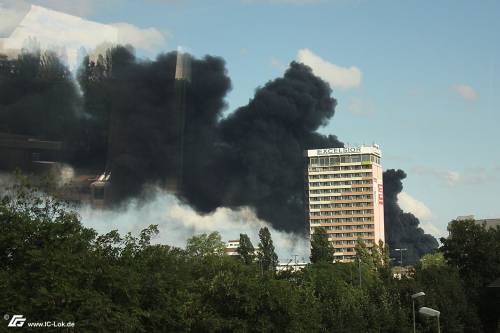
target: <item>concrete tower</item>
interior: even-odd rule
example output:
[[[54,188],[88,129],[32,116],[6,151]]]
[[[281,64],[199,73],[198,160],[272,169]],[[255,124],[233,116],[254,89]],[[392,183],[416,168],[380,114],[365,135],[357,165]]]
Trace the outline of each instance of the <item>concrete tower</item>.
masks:
[[[175,155],[173,157],[175,160],[175,165],[174,174],[166,180],[166,186],[168,191],[174,193],[179,193],[182,189],[184,161],[184,138],[185,124],[187,105],[187,92],[191,79],[191,70],[190,57],[178,48],[177,55],[175,77],[175,91],[176,105],[174,119],[176,126],[176,134],[175,136],[177,141]]]

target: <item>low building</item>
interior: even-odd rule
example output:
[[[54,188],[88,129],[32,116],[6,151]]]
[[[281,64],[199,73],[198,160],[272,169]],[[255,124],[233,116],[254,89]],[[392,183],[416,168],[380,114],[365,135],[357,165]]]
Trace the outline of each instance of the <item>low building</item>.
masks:
[[[29,136],[6,133],[0,133],[0,165],[0,170],[11,171],[18,169],[25,172],[44,172],[52,168],[52,163],[59,161],[63,146],[62,142],[54,141],[44,140]]]
[[[457,221],[472,220],[477,224],[481,225],[485,225],[486,229],[500,227],[500,218],[480,219],[476,219],[474,215],[467,215],[465,216],[458,216],[456,219]]]
[[[276,269],[277,272],[288,271],[296,272],[301,270],[305,268],[306,267],[308,263],[304,262],[295,262],[291,260],[289,262],[285,263],[279,263]]]
[[[226,242],[225,254],[232,256],[238,256],[237,250],[239,246],[240,243],[239,240],[230,240]]]

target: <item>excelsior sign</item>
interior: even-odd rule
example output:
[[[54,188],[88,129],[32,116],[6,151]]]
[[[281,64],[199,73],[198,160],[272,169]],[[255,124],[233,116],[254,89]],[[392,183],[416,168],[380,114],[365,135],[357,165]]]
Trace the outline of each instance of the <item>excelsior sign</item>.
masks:
[[[380,149],[378,147],[370,146],[359,146],[355,147],[345,147],[335,148],[315,149],[307,151],[307,156],[323,156],[331,155],[354,154],[373,154],[381,157]]]
[[[335,148],[321,149],[317,149],[317,155],[328,155],[337,154],[356,153],[361,153],[361,147],[348,147],[344,148]]]

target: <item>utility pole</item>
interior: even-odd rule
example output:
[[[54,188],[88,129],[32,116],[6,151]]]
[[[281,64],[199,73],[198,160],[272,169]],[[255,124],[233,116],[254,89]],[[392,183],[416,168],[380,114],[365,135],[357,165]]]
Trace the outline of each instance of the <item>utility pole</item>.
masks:
[[[403,251],[407,251],[407,248],[397,248],[394,250],[400,252],[400,262],[402,268],[403,266]]]
[[[359,280],[359,287],[361,288],[362,283],[361,272],[361,261],[359,257],[360,256],[356,256],[358,262],[358,266]]]

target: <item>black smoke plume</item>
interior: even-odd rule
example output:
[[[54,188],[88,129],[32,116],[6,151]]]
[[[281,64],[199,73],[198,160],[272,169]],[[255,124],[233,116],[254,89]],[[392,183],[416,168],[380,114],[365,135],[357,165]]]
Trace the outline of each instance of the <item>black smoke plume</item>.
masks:
[[[80,126],[81,110],[80,105],[81,101],[78,95],[76,85],[70,73],[55,54],[50,52],[35,51],[30,53],[24,52],[14,60],[10,60],[0,54],[0,132],[12,133],[33,136],[44,139],[58,140],[75,143],[78,138],[77,131]]]
[[[75,167],[99,172],[111,170],[111,194],[115,204],[140,196],[146,184],[165,186],[166,180],[176,176],[176,149],[179,139],[175,80],[176,52],[161,54],[153,61],[138,60],[130,48],[118,47],[93,60],[85,59],[77,75],[81,95],[67,70],[52,54],[23,54],[16,60],[0,59],[0,131],[64,141],[68,150],[67,159]],[[334,115],[336,103],[327,84],[313,74],[307,66],[292,62],[283,77],[274,80],[257,89],[254,98],[224,119],[222,113],[226,106],[224,98],[231,86],[222,58],[207,56],[202,59],[191,58],[192,77],[186,91],[183,172],[179,197],[201,213],[209,213],[220,207],[253,206],[259,218],[269,221],[277,229],[296,232],[306,232],[303,189],[304,181],[304,150],[311,148],[339,147],[343,145],[335,136],[325,136],[317,133],[318,128],[326,124]],[[385,187],[386,237],[391,248],[406,247],[412,260],[436,247],[438,242],[418,228],[418,221],[413,215],[402,212],[397,203],[397,195],[402,189],[403,172],[390,170],[384,174]]]
[[[403,190],[402,180],[406,178],[406,173],[402,170],[389,169],[383,173],[384,189],[384,212],[386,241],[391,251],[391,255],[398,260],[400,259],[400,253],[395,252],[394,249],[399,248],[405,248],[408,250],[403,252],[403,264],[415,264],[423,254],[429,253],[437,249],[438,243],[434,237],[424,232],[419,226],[420,221],[412,213],[406,213],[399,207],[397,195]]]
[[[258,90],[248,105],[240,108],[225,119],[221,119],[225,106],[224,97],[230,87],[230,81],[226,74],[224,60],[208,56],[200,60],[191,58],[192,78],[187,88],[185,116],[183,172],[179,196],[202,213],[209,213],[219,207],[232,207],[249,206],[254,207],[259,218],[269,221],[277,228],[290,231],[305,230],[305,224],[303,192],[304,150],[313,147],[338,147],[342,145],[334,136],[322,136],[315,131],[333,116],[336,103],[327,84],[312,74],[311,70],[302,64],[292,63],[283,77],[270,82]],[[87,61],[80,75],[80,82],[85,91],[87,111],[91,119],[98,119],[96,127],[103,122],[110,121],[109,133],[101,135],[95,146],[102,147],[108,136],[107,165],[112,174],[112,187],[113,199],[119,202],[130,196],[138,196],[144,184],[152,183],[161,185],[175,173],[176,148],[178,128],[174,77],[176,60],[176,53],[161,54],[155,61],[140,62],[126,48],[118,48],[95,63]]]
[[[304,183],[304,150],[313,147],[338,147],[342,145],[335,136],[322,136],[315,131],[334,115],[336,101],[330,97],[331,91],[328,85],[312,74],[311,70],[302,64],[292,63],[282,78],[274,80],[257,90],[255,96],[248,105],[240,108],[217,124],[217,138],[212,148],[211,158],[205,156],[200,160],[197,154],[201,151],[210,151],[210,147],[191,146],[186,150],[192,153],[186,161],[186,173],[184,197],[200,211],[208,212],[220,206],[235,207],[246,205],[256,208],[258,217],[271,222],[276,228],[291,231],[304,231],[305,222],[303,193]],[[193,82],[197,81],[193,74]],[[205,161],[204,165],[199,163]]]

